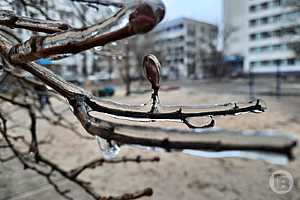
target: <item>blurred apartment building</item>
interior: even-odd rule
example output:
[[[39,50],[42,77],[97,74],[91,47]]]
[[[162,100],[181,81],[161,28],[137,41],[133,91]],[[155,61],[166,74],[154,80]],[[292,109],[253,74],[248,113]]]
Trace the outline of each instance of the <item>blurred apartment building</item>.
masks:
[[[293,0],[224,0],[224,44],[225,60],[231,61],[233,65],[241,65],[245,74],[250,72],[270,74],[279,72],[284,73],[293,73],[300,72],[300,60],[290,47],[290,44],[298,40],[299,42],[299,32],[298,35],[293,31],[289,32],[283,31],[287,28],[295,26],[300,16],[299,8],[288,6]]]
[[[203,60],[205,56],[213,51],[217,44],[218,29],[217,26],[192,19],[184,18],[180,18],[174,20],[168,21],[161,24],[155,29],[151,35],[151,38],[154,50],[162,62],[162,75],[172,79],[177,79],[189,77],[202,77],[203,73],[202,72]]]

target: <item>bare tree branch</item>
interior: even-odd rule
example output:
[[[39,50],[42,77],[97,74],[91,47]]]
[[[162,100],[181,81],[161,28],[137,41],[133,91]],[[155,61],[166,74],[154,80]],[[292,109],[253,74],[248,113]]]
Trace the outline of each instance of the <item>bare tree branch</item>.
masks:
[[[69,190],[61,191],[54,181],[52,181],[51,176],[56,172],[57,172],[67,179],[76,184],[83,189],[92,197],[96,200],[101,199],[108,199],[115,200],[122,199],[127,200],[134,199],[145,196],[151,196],[153,192],[152,189],[148,188],[142,191],[131,193],[125,194],[121,196],[117,197],[104,197],[95,192],[88,182],[83,181],[77,178],[84,170],[94,168],[100,166],[104,163],[112,163],[135,162],[139,163],[142,162],[156,162],[160,160],[158,158],[148,159],[144,159],[139,156],[136,158],[124,158],[119,160],[115,160],[107,161],[103,159],[93,161],[88,163],[69,172],[65,171],[56,164],[52,162],[36,152],[34,152],[36,163],[34,164],[27,160],[24,154],[20,153],[10,140],[7,134],[7,130],[6,121],[5,117],[0,112],[1,126],[0,131],[7,144],[8,147],[13,151],[14,155],[0,160],[2,162],[6,162],[16,157],[17,157],[22,164],[23,164],[25,169],[30,169],[45,177],[58,193],[63,196],[67,199],[74,199],[68,196]],[[46,165],[51,170],[46,170],[34,165],[38,164],[39,166]],[[38,148],[38,146],[35,147]]]
[[[26,17],[23,17],[15,15],[14,12],[6,10],[0,10],[0,25],[12,28],[19,28],[26,29],[31,31],[49,33],[49,34],[59,32],[65,31],[71,29],[70,25],[67,24],[62,22],[57,21],[45,20],[37,20]]]
[[[99,5],[108,6],[122,7],[126,4],[124,2],[117,0],[72,0],[70,1],[77,2],[81,2],[86,3]]]
[[[81,173],[87,169],[93,169],[97,167],[97,166],[101,166],[105,163],[110,164],[114,164],[132,162],[138,163],[151,162],[159,162],[159,157],[155,157],[150,159],[146,158],[142,158],[141,156],[137,156],[136,158],[128,158],[124,157],[120,159],[109,160],[101,159],[97,159],[87,163],[82,166],[79,167],[70,171],[70,176],[74,177],[74,178],[79,176]]]
[[[104,28],[124,15],[128,9],[127,7],[122,8],[115,16],[104,22],[106,23],[96,24],[87,28],[79,30],[73,30],[48,36],[39,36],[33,37],[21,44],[19,44],[11,48],[10,53],[10,59],[12,63],[22,63],[28,61],[33,61],[39,58],[43,58],[55,55],[72,53],[74,54],[98,46],[103,46],[108,43],[126,38],[136,34],[148,32],[154,28],[157,23],[161,21],[164,15],[164,8],[158,7],[154,7],[148,3],[143,3],[135,8],[133,12],[129,15],[128,24],[117,30],[107,33],[103,33]],[[4,21],[7,18],[3,17]]]
[[[39,67],[37,64],[32,63],[28,64],[22,64],[20,67],[34,74],[51,87],[63,96],[67,98],[70,104],[74,108],[74,113],[86,130],[92,135],[97,135],[109,141],[113,140],[122,144],[138,144],[146,146],[155,146],[165,148],[166,150],[177,149],[184,149],[188,148],[192,149],[211,150],[217,151],[226,150],[254,150],[280,153],[291,156],[291,150],[295,145],[294,141],[290,141],[281,146],[275,146],[274,148],[267,143],[262,145],[250,144],[252,145],[226,144],[222,143],[217,136],[217,141],[209,143],[201,141],[202,140],[184,142],[173,141],[168,138],[165,138],[161,140],[150,138],[141,138],[129,136],[122,134],[117,134],[113,131],[118,127],[123,127],[126,125],[115,124],[90,116],[88,112],[93,111],[131,118],[152,119],[163,119],[168,120],[175,119],[184,121],[185,120],[192,117],[231,115],[239,114],[243,112],[264,112],[264,109],[258,100],[253,106],[239,108],[236,104],[232,109],[220,111],[189,113],[184,113],[180,110],[173,113],[162,113],[140,112],[133,112],[129,110],[119,110],[105,107],[97,104],[91,99],[95,99],[91,95],[69,83],[66,82],[50,71],[44,68]],[[155,130],[156,133],[164,132],[164,130]],[[125,127],[134,131],[135,127]],[[144,131],[150,128],[148,127],[143,127]],[[187,131],[184,133],[193,133],[193,131]],[[8,47],[3,45],[6,49]]]

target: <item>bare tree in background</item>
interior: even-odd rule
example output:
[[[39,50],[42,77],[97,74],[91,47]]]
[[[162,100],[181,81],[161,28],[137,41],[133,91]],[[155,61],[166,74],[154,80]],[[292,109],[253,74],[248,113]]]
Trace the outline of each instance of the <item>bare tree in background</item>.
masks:
[[[122,53],[123,61],[123,65],[120,69],[120,73],[123,81],[125,83],[126,89],[125,95],[128,96],[133,92],[132,89],[132,83],[135,81],[139,81],[138,86],[138,88],[143,86],[144,77],[143,70],[140,66],[144,65],[143,64],[143,57],[151,52],[152,53],[153,51],[151,47],[153,43],[152,42],[151,37],[148,33],[144,35],[138,35],[128,39],[127,40],[122,42],[120,46],[123,48],[123,55]]]
[[[216,78],[223,78],[227,75],[229,74],[228,71],[228,66],[225,66],[224,63],[224,57],[222,53],[223,52],[218,51],[218,50],[215,44],[211,43],[210,42],[208,49],[210,49],[209,53],[202,51],[201,60],[203,71],[203,73],[205,77]]]
[[[203,72],[205,77],[220,78],[222,78],[230,76],[232,72],[232,66],[227,65],[224,60],[225,56],[224,51],[218,50],[218,42],[216,41],[214,42],[210,42],[208,45],[207,49],[209,49],[209,51],[205,50],[207,51],[202,50],[201,53],[203,58],[201,62],[203,63]],[[223,30],[219,32],[219,37],[222,38],[223,42],[223,49],[227,49],[229,45],[230,47],[231,38],[234,34],[240,28],[231,26],[227,26]]]
[[[126,105],[100,99],[95,97],[85,90],[66,81],[45,67],[34,62],[40,58],[58,59],[87,51],[93,48],[106,45],[135,35],[149,32],[163,19],[165,11],[164,4],[158,0],[131,1],[103,0],[69,0],[73,2],[80,2],[80,6],[95,8],[112,6],[114,11],[110,17],[90,24],[86,22],[82,28],[75,28],[68,23],[54,20],[48,16],[48,12],[56,10],[47,10],[47,1],[32,1],[28,0],[20,1],[6,0],[3,7],[8,10],[0,10],[0,50],[2,75],[1,80],[2,92],[0,96],[1,101],[0,108],[1,131],[0,149],[10,149],[14,155],[0,159],[2,163],[16,158],[23,164],[25,169],[30,169],[45,177],[58,193],[68,199],[73,199],[70,190],[63,190],[52,180],[56,172],[80,187],[94,199],[135,199],[145,196],[151,196],[153,192],[151,187],[135,192],[113,197],[100,195],[92,184],[81,179],[80,175],[86,170],[100,166],[104,163],[113,164],[125,162],[157,162],[160,158],[142,158],[144,157],[112,159],[123,144],[153,147],[159,147],[167,151],[187,149],[193,149],[214,151],[235,150],[273,152],[292,156],[291,150],[296,144],[293,140],[276,137],[244,135],[236,131],[216,130],[206,129],[214,126],[216,116],[237,115],[243,113],[259,113],[265,111],[265,107],[260,100],[242,103],[237,102],[208,106],[167,106],[161,105],[158,97],[160,85],[159,79],[160,63],[154,55],[146,55],[142,63],[143,69],[153,91],[150,102],[140,106]],[[109,159],[97,159],[75,167],[71,170],[67,171],[43,155],[40,150],[40,146],[50,144],[52,140],[40,140],[37,124],[41,121],[45,121],[50,124],[68,129],[75,133],[70,138],[77,136],[83,139],[92,139],[96,137],[103,152]],[[69,110],[56,108],[55,101],[64,101],[90,136],[83,136],[77,132],[76,126],[65,117]],[[183,129],[155,127],[149,126],[149,122],[158,122],[169,121],[182,124],[188,127]],[[7,9],[15,4],[26,13],[29,10],[38,13],[41,18],[26,17]],[[16,118],[21,110],[27,113],[30,127],[17,123]],[[46,112],[41,109],[38,94],[48,98],[47,103],[50,111]],[[23,41],[19,29],[27,30],[32,35],[28,40]],[[82,17],[86,15],[80,11],[80,7],[75,13]],[[22,134],[25,129],[31,134],[29,138]],[[113,120],[105,119],[107,115],[112,116]],[[203,123],[206,119],[210,120],[208,124]],[[240,140],[233,139],[238,135]],[[180,140],[175,137],[179,136]]]

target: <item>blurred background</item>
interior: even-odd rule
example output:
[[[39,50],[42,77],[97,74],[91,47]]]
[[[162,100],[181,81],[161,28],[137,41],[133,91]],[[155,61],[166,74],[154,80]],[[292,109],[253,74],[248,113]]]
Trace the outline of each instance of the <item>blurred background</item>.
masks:
[[[140,92],[146,88],[139,88],[144,79],[141,65],[144,55],[151,53],[155,54],[162,63],[161,76],[163,81],[182,82],[186,83],[191,82],[215,80],[228,80],[233,81],[240,80],[246,84],[241,90],[248,93],[251,98],[258,94],[266,94],[279,96],[297,94],[297,80],[300,68],[299,54],[300,50],[298,18],[299,14],[299,2],[294,0],[256,1],[237,1],[223,0],[201,1],[191,0],[184,2],[166,0],[167,12],[166,16],[162,23],[148,34],[136,36],[124,41],[115,42],[104,47],[97,47],[91,50],[59,60],[43,59],[36,61],[47,66],[67,80],[88,88],[97,90],[103,87],[109,90],[117,90],[117,85],[126,85],[125,94]],[[66,21],[77,27],[87,26],[98,20],[112,15],[114,8],[101,6],[95,8],[88,4],[84,4],[73,1],[37,1],[38,5],[42,7],[43,15],[32,6],[25,9],[20,1],[3,1],[3,10],[7,7],[15,10],[20,15],[29,15],[33,17],[46,17]],[[18,30],[23,40],[27,39],[31,36],[31,32]]]

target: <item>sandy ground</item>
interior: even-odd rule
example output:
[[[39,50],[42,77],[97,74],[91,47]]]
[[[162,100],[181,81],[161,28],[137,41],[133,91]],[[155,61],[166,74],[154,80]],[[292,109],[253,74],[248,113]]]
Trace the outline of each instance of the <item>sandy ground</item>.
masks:
[[[232,200],[237,199],[287,199],[300,200],[300,194],[300,149],[295,150],[296,160],[286,165],[276,165],[261,161],[242,158],[222,158],[218,159],[195,157],[181,153],[154,152],[126,146],[122,148],[119,156],[133,157],[139,155],[146,157],[158,156],[162,159],[159,163],[139,164],[132,163],[112,165],[105,165],[94,170],[85,172],[81,177],[91,181],[101,194],[120,194],[149,187],[154,189],[154,196],[143,199],[168,200],[195,200],[206,199],[211,200],[228,199]],[[261,114],[252,114],[235,117],[217,118],[217,127],[242,130],[252,130],[273,129],[288,133],[292,133],[300,137],[300,104],[299,97],[283,97],[279,100],[274,97],[263,96],[268,106],[268,112]],[[42,152],[55,161],[68,169],[94,159],[101,157],[95,140],[86,141],[59,127],[50,127],[43,123],[39,125],[41,137],[54,137],[52,146],[42,146]],[[223,83],[209,84],[196,83],[192,86],[187,85],[175,91],[161,92],[160,99],[163,104],[206,104],[223,103],[233,101],[242,101],[247,99],[247,95],[241,93],[239,89],[244,85],[236,84]],[[275,194],[269,187],[269,176],[278,169],[286,170],[293,175],[295,184],[291,192],[284,195]],[[121,88],[113,99],[117,101],[140,104],[145,102],[150,98],[150,93],[128,97],[124,97],[124,92]],[[69,118],[75,120],[70,113]],[[79,129],[85,134],[85,130]]]

